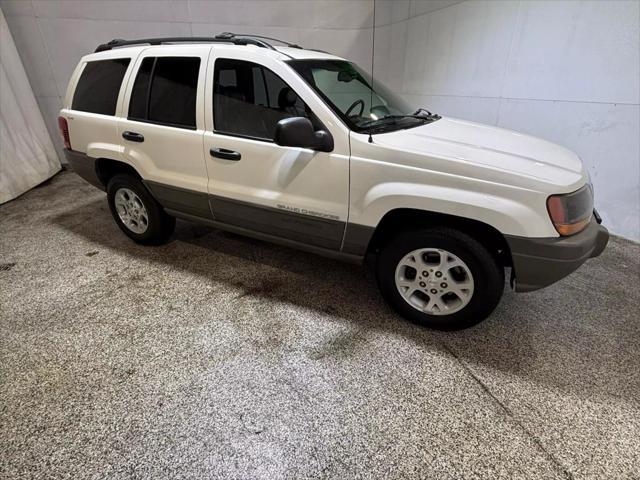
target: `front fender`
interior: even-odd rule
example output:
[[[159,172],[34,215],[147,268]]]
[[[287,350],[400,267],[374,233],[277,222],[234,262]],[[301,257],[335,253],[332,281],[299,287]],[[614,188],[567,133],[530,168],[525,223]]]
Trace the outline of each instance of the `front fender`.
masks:
[[[352,204],[350,222],[361,225],[376,226],[387,213],[397,208],[406,208],[445,214],[474,220],[487,224],[504,234],[532,237],[556,237],[557,233],[549,220],[546,210],[544,200],[539,193],[521,189],[517,193],[517,198],[510,198],[485,191],[478,191],[434,185],[400,182],[379,183],[372,187],[362,196]]]

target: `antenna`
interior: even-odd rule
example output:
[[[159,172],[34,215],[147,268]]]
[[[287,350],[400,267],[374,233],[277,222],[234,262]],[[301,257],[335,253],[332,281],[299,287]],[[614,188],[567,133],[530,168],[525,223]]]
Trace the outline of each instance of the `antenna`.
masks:
[[[373,19],[372,38],[371,75],[370,98],[370,112],[373,105],[373,98],[374,76],[374,67],[375,45],[375,28],[376,6],[376,0],[373,0]],[[370,126],[369,131],[369,135],[368,142],[373,144],[372,131],[372,126]]]

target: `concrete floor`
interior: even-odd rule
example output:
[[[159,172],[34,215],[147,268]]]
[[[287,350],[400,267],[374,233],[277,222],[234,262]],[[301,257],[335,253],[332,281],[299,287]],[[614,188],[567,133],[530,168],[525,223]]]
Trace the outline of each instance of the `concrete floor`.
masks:
[[[508,292],[492,317],[475,328],[446,334],[416,327],[390,312],[360,268],[179,221],[175,238],[165,247],[139,247],[122,234],[111,219],[104,194],[69,173],[64,173],[0,209],[0,476],[4,478],[429,478],[640,478],[640,392],[639,245],[615,238],[602,257],[591,261],[571,277],[543,291],[520,295]]]

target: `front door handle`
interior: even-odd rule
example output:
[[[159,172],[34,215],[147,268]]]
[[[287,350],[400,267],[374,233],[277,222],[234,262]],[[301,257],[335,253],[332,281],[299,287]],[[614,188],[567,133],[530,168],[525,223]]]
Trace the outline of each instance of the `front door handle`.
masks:
[[[223,159],[235,161],[239,161],[241,158],[241,154],[235,151],[222,148],[210,148],[210,154],[211,156]]]
[[[125,131],[122,133],[122,137],[127,140],[134,142],[140,143],[144,142],[144,136],[141,134],[134,132],[129,131]]]

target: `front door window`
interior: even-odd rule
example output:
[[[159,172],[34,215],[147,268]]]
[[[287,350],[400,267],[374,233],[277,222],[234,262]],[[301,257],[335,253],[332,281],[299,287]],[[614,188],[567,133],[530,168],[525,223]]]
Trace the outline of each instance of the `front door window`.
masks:
[[[253,62],[230,59],[218,59],[215,64],[213,105],[215,132],[271,141],[275,132],[276,124],[282,119],[292,117],[308,117],[318,130],[320,123],[299,96],[278,76],[270,70]]]

